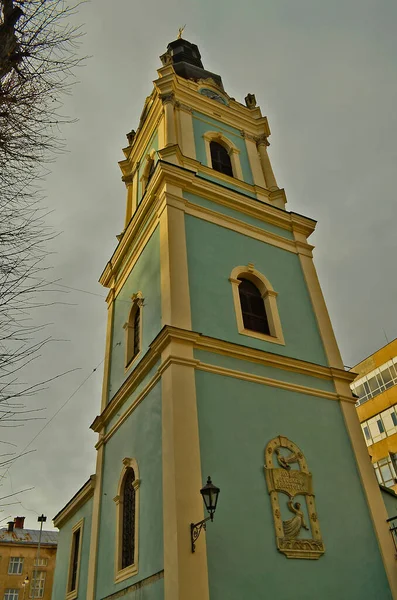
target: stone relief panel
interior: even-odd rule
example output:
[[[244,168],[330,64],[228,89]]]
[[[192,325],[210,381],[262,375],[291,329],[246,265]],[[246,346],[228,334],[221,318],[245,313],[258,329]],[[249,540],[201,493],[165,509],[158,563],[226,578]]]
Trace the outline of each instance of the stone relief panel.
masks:
[[[277,549],[289,558],[318,559],[325,552],[315,505],[315,497],[313,492],[312,475],[309,471],[304,455],[298,447],[289,439],[281,435],[268,442],[265,451],[265,463],[264,468],[274,521]],[[306,523],[305,512],[309,516]]]

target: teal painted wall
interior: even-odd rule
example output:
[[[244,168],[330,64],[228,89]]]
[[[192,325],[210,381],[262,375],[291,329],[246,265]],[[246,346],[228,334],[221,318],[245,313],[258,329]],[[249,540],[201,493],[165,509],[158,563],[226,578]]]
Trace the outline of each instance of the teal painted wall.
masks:
[[[202,471],[204,479],[209,474],[221,490],[214,522],[207,527],[206,537],[211,600],[238,600],[276,597],[280,600],[309,600],[328,599],[355,600],[392,599],[350,445],[338,403],[218,375],[197,371],[196,378]],[[266,443],[279,434],[285,435],[297,444],[304,453],[313,477],[316,506],[326,551],[325,555],[317,561],[288,559],[276,550],[273,520],[263,468]]]
[[[161,296],[159,228],[157,228],[148,242],[115,301],[113,321],[113,330],[110,368],[108,401],[112,398],[131,371],[130,369],[125,373],[125,332],[123,325],[127,322],[131,306],[131,296],[138,291],[143,292],[144,304],[142,312],[142,349],[139,359],[133,363],[132,368],[136,366],[147,351],[150,344],[161,329]]]
[[[229,369],[273,379],[280,381],[299,385],[329,392],[335,392],[333,381],[280,369],[249,361],[242,360],[222,355],[200,350],[194,350],[194,358],[200,360],[200,362],[218,366]]]
[[[138,197],[137,206],[141,201],[143,196],[142,191],[141,178],[145,169],[146,165],[146,161],[145,159],[148,154],[150,154],[151,150],[155,150],[157,152],[159,148],[158,139],[158,133],[157,128],[151,138],[142,155],[138,172],[138,186],[137,191]],[[158,159],[157,153],[155,156],[155,163]]]
[[[80,565],[78,595],[78,600],[86,600],[87,580],[89,557],[93,498],[90,498],[71,518],[60,530],[59,534],[53,587],[52,594],[52,600],[57,600],[65,598],[67,591],[67,583],[72,535],[72,528],[84,517],[81,559]]]
[[[292,253],[186,214],[185,218],[192,320],[193,330],[209,336],[287,356],[324,365],[327,363],[325,354],[298,256]],[[250,262],[254,263],[256,269],[266,276],[278,294],[277,303],[286,346],[264,341],[247,336],[238,333],[231,286],[229,278],[233,268],[240,265],[246,265]]]
[[[99,532],[99,544],[97,578],[97,600],[125,588],[162,570],[163,566],[162,499],[162,443],[161,420],[161,385],[157,384],[107,443],[104,450],[103,487]],[[141,482],[140,489],[139,530],[139,571],[137,575],[118,584],[114,584],[115,539],[116,529],[116,505],[113,499],[116,495],[123,466],[122,461],[126,457],[137,459]],[[150,378],[146,378],[146,384]]]
[[[144,586],[136,590],[128,591],[122,595],[122,600],[164,600],[164,581],[165,580],[161,579],[155,582]]]
[[[293,233],[289,231],[252,217],[241,212],[216,203],[212,201],[187,192],[183,192],[183,197],[193,203],[203,207],[234,218],[248,224],[270,232],[291,240],[294,239]],[[264,203],[256,199],[259,205]]]
[[[193,126],[197,160],[203,164],[208,166],[206,157],[205,144],[203,136],[206,132],[213,131],[218,131],[227,137],[236,145],[240,152],[239,155],[244,181],[249,184],[253,184],[253,180],[246,147],[245,141],[239,130],[207,116],[196,111],[193,111]],[[216,177],[216,171],[213,176]]]

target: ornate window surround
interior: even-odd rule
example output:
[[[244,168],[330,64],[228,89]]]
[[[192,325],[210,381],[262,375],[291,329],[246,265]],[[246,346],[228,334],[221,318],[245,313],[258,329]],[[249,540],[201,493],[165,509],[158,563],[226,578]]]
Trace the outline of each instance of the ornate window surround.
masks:
[[[277,293],[273,288],[270,282],[265,276],[255,269],[253,263],[248,263],[248,266],[238,266],[233,269],[228,281],[232,284],[232,291],[238,331],[240,334],[249,336],[269,342],[285,345],[280,319],[277,306]],[[245,329],[243,321],[239,291],[238,287],[240,283],[239,277],[250,280],[258,289],[261,293],[264,302],[270,330],[270,335]]]
[[[135,362],[141,354],[142,348],[143,318],[143,304],[144,302],[142,292],[140,291],[131,296],[132,305],[129,313],[127,322],[123,326],[125,333],[125,371],[129,370],[134,362]],[[134,337],[134,320],[136,312],[139,308],[141,312],[139,326],[139,351],[135,356],[131,357],[131,344],[133,347]]]
[[[138,566],[139,548],[138,544],[139,538],[138,534],[139,524],[139,491],[140,483],[138,465],[136,459],[132,458],[123,458],[123,468],[120,477],[117,491],[117,495],[113,499],[116,504],[116,521],[115,562],[115,568],[114,579],[115,583],[120,582],[137,574],[138,572]],[[128,468],[133,468],[135,475],[135,479],[133,484],[135,489],[135,524],[134,563],[123,569],[121,568],[122,560],[123,518],[123,486],[126,473]]]
[[[149,178],[150,170],[155,160],[156,151],[153,148],[144,158],[145,163],[142,174],[140,178],[141,188],[141,194],[142,198],[145,193]]]
[[[69,561],[67,581],[66,600],[75,600],[78,596],[79,584],[79,580],[81,560],[82,544],[83,536],[84,518],[83,518],[75,524],[72,529],[71,535],[71,539],[69,555]],[[77,572],[76,577],[76,582],[74,590],[70,590],[72,576],[72,572],[73,564],[72,566],[74,545],[75,533],[80,529],[80,534],[78,552]]]
[[[212,168],[212,164],[210,147],[210,143],[213,141],[217,142],[225,147],[229,154],[232,166],[233,173],[233,177],[240,180],[243,180],[242,170],[239,157],[240,151],[234,143],[220,132],[218,131],[208,131],[203,136],[205,144],[207,166]],[[230,177],[227,175],[221,174],[226,177]]]

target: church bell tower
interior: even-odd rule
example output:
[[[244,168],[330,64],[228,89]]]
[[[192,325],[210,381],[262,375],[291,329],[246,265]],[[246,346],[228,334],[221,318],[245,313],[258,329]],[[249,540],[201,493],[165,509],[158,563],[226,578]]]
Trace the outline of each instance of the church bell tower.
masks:
[[[270,598],[305,600],[324,598],[364,600],[397,598],[397,575],[393,544],[386,522],[387,517],[361,432],[349,386],[354,376],[344,369],[315,270],[309,238],[316,225],[312,219],[286,209],[286,195],[275,179],[268,153],[270,130],[253,94],[248,94],[243,104],[228,96],[220,76],[205,69],[197,45],[180,38],[168,45],[136,130],[129,133],[120,166],[127,193],[125,226],[99,281],[109,290],[107,335],[102,407],[91,428],[98,433],[96,474],[74,511],[65,507],[57,517],[68,548],[77,524],[84,518],[77,597],[73,595],[65,566],[64,582],[70,599],[231,600]],[[199,535],[192,553],[191,526],[207,516],[200,490],[209,477],[221,489],[214,518]],[[63,592],[59,565],[57,589]]]

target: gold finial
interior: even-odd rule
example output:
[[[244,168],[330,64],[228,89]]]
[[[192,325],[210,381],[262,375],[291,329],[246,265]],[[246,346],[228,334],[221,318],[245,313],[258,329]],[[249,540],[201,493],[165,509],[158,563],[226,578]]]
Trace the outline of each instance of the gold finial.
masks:
[[[182,34],[186,26],[186,23],[185,25],[179,28],[178,30],[178,34],[177,39],[181,39],[182,38]]]

